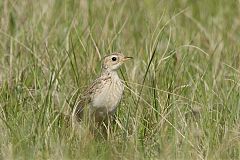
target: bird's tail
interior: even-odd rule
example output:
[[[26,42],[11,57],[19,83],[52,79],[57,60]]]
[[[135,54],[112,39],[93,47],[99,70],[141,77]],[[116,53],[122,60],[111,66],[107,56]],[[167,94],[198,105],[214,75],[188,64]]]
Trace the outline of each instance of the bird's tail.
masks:
[[[85,104],[84,101],[79,101],[75,107],[74,106],[73,112],[73,116],[75,116],[78,121],[81,121],[83,118],[83,113]]]

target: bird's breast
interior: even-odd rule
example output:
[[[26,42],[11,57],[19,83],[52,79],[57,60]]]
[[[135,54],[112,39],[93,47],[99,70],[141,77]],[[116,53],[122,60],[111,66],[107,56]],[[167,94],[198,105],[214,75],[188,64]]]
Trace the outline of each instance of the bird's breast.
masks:
[[[121,81],[117,79],[118,80],[110,80],[102,83],[104,83],[102,86],[94,96],[92,100],[92,104],[93,110],[97,110],[100,109],[106,112],[106,113],[110,113],[114,112],[121,99],[123,92],[124,88],[122,83]]]

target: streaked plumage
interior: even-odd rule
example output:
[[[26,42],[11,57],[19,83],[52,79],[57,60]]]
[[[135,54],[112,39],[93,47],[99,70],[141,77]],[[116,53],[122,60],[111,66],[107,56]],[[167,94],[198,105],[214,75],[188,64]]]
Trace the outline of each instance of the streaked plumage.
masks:
[[[124,63],[123,62],[133,57],[127,57],[120,53],[114,53],[110,55],[105,57],[104,58],[102,65],[102,72],[100,77],[96,79],[90,87],[84,92],[76,109],[75,115],[76,115],[78,119],[81,119],[83,115],[83,110],[84,106],[89,105],[89,114],[91,119],[93,119],[98,122],[103,120],[108,116],[110,116],[114,114],[118,105],[120,101],[124,90],[124,86],[121,81],[117,73],[117,69]]]

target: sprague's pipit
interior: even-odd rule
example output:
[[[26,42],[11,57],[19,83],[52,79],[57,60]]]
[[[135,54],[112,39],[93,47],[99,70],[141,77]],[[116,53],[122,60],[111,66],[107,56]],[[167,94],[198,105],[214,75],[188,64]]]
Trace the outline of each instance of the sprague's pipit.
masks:
[[[110,55],[105,57],[104,58],[102,64],[102,71],[100,77],[95,80],[90,86],[83,94],[80,99],[80,101],[77,106],[75,110],[75,115],[79,121],[80,120],[82,119],[84,106],[88,105],[89,107],[89,118],[95,122],[100,122],[106,120],[107,117],[112,116],[113,116],[120,101],[123,93],[124,87],[124,86],[119,77],[117,73],[117,71],[122,64],[127,60],[131,59],[133,57],[127,57],[120,53],[114,53]]]

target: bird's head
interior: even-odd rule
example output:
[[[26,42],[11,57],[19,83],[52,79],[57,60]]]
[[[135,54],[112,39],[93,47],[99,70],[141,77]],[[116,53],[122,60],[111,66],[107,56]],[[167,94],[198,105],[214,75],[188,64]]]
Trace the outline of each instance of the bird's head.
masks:
[[[125,56],[121,53],[114,53],[110,55],[104,57],[102,65],[102,68],[105,70],[114,71],[118,69],[124,62],[130,59],[132,59],[132,57],[129,57]]]

